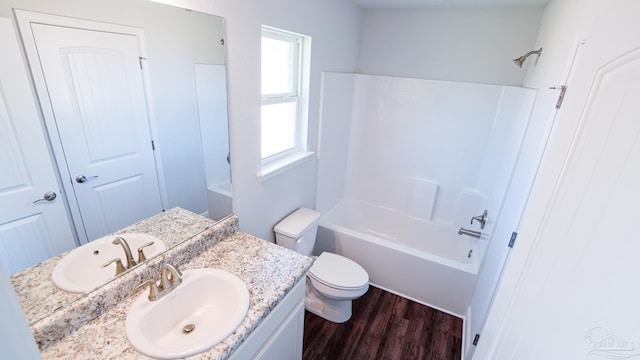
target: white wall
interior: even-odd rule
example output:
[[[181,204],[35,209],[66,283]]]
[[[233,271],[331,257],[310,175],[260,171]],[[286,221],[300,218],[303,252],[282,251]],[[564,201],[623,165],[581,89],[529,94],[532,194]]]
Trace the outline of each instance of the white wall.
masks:
[[[241,1],[227,0],[161,0],[163,2],[225,17],[227,31],[226,42],[230,105],[229,109],[233,184],[234,188],[233,209],[240,219],[240,229],[266,239],[274,239],[272,227],[285,216],[300,206],[315,207],[316,161],[312,160],[263,182],[257,182],[256,173],[260,167],[260,25],[267,25],[311,36],[312,46],[308,142],[310,149],[315,151],[317,147],[321,71],[354,72],[356,67],[361,10],[350,1],[338,0],[313,1],[277,0],[264,1],[258,0]]]
[[[358,73],[411,77],[496,84],[509,85],[521,85],[526,72],[514,66],[511,60],[533,49],[543,8],[481,8],[479,9],[405,9],[401,10],[379,9],[369,9],[364,12],[361,34]]]
[[[264,24],[312,36],[313,47],[311,64],[310,119],[308,140],[311,150],[317,150],[320,94],[320,75],[322,71],[347,72],[361,71],[383,73],[390,69],[410,69],[411,76],[490,83],[520,84],[525,72],[511,64],[511,59],[531,49],[541,13],[541,9],[499,10],[424,10],[419,17],[409,16],[416,11],[398,13],[393,17],[375,10],[366,11],[368,19],[361,29],[361,10],[350,2],[336,0],[319,3],[302,3],[289,0],[272,1],[268,3],[257,1],[239,3],[228,0],[215,2],[201,0],[161,0],[164,2],[222,16],[226,19],[230,102],[232,170],[234,185],[233,209],[240,218],[240,229],[267,239],[273,239],[272,226],[298,206],[315,207],[316,161],[309,161],[285,173],[261,183],[256,180],[255,172],[260,168],[259,111],[259,45],[260,25]],[[402,35],[381,42],[378,48],[367,44],[380,35],[376,30],[381,21],[389,32]],[[387,54],[394,54],[394,46],[401,46],[397,50],[402,59],[412,58],[410,65],[403,63],[396,58],[382,58],[380,62],[369,65],[365,61],[378,59],[377,51],[384,49]],[[463,62],[453,62],[458,53],[480,46],[488,46],[491,51],[481,51]],[[418,33],[429,34],[411,42],[411,36]],[[426,53],[406,52],[412,49],[431,49]],[[402,25],[410,23],[418,27],[418,32]],[[424,54],[431,54],[431,60],[425,64]],[[414,46],[416,42],[426,45],[421,47]],[[358,47],[365,49],[358,54]],[[501,63],[495,64],[495,56]],[[360,33],[367,34],[360,39]]]

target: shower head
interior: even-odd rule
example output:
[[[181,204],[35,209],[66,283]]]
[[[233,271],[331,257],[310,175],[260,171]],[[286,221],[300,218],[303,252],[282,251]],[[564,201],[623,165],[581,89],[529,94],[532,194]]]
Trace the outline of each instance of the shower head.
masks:
[[[535,54],[539,56],[541,55],[542,49],[543,48],[538,49],[540,50],[530,51],[524,55],[519,57],[515,59],[513,59],[513,61],[517,66],[521,68],[526,59],[531,55]]]

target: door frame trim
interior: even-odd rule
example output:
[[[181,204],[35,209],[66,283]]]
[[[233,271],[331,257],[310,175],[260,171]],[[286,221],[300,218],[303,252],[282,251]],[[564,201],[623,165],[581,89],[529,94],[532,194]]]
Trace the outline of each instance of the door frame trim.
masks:
[[[147,53],[144,29],[136,27],[106,23],[92,20],[82,19],[42,13],[18,9],[14,9],[17,24],[21,37],[42,115],[50,147],[54,160],[54,165],[58,173],[65,193],[66,207],[71,215],[75,231],[81,245],[93,239],[88,239],[84,227],[78,203],[75,198],[71,175],[67,166],[61,140],[57,134],[57,127],[44,76],[41,68],[34,36],[31,27],[33,23],[131,35],[135,36],[138,44],[139,56],[146,59]],[[160,191],[161,202],[163,209],[167,209],[169,205],[160,145],[155,114],[153,108],[153,99],[150,89],[150,79],[148,67],[142,66],[142,76],[150,134],[155,145],[154,158],[157,174],[157,179]]]

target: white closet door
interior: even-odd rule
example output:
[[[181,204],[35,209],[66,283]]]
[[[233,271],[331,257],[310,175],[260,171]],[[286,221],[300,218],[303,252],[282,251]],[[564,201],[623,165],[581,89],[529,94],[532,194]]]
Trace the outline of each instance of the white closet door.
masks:
[[[90,241],[162,211],[161,199],[155,165],[139,57],[137,38],[133,35],[32,23],[32,29],[47,90],[71,179],[87,237]]]
[[[18,46],[12,23],[9,19],[0,19],[0,48],[4,50],[0,60],[0,253],[1,261],[8,273],[13,273],[75,247],[76,245],[56,178],[35,103],[29,86],[29,82]],[[54,199],[35,202],[50,192],[57,194]]]

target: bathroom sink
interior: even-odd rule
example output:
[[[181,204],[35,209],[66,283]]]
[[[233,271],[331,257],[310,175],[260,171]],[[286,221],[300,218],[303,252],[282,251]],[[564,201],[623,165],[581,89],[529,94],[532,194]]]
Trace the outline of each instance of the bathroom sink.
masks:
[[[116,270],[115,263],[106,267],[101,266],[114,258],[121,258],[122,264],[127,265],[124,249],[120,246],[112,243],[116,235],[109,235],[90,242],[73,250],[57,263],[52,273],[52,280],[56,287],[66,291],[78,293],[86,293],[105,283],[116,276]],[[145,257],[150,258],[166,250],[166,246],[163,241],[151,235],[136,233],[118,235],[126,240],[136,261],[138,260],[137,249],[153,240],[153,245],[144,248]]]
[[[145,290],[132,304],[126,319],[126,334],[132,346],[141,353],[150,357],[164,359],[172,359],[181,358],[202,352],[214,346],[232,334],[245,318],[249,305],[249,292],[243,281],[236,276],[226,271],[217,269],[195,269],[183,271],[182,282],[174,290],[155,301],[148,300],[149,290]]]

